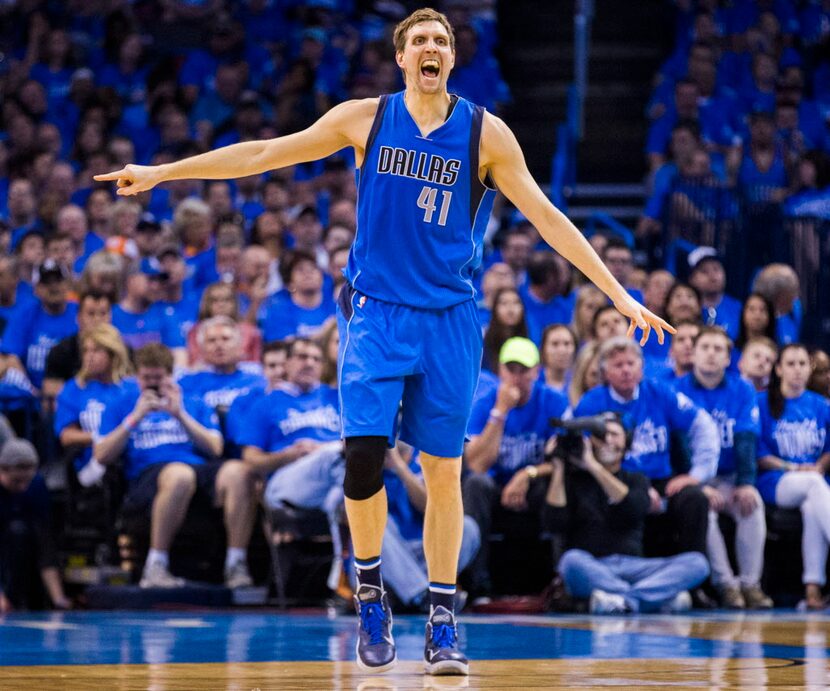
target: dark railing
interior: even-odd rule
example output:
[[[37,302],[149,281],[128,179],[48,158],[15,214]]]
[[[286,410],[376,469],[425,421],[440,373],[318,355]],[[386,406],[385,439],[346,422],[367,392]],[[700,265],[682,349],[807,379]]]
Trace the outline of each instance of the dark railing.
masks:
[[[830,221],[811,217],[785,216],[781,189],[767,186],[732,187],[714,177],[686,178],[681,176],[675,180],[663,201],[662,234],[662,249],[663,265],[681,279],[686,278],[688,253],[698,245],[714,246],[724,259],[729,292],[739,297],[745,296],[757,271],[771,261],[791,264],[798,274],[801,285],[801,296],[806,316],[803,337],[807,341],[825,346],[830,345]]]

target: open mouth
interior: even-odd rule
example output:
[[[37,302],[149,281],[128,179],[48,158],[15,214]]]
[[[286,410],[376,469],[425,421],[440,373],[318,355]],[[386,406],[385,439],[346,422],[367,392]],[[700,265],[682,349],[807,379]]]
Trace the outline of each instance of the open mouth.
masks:
[[[437,60],[430,59],[424,61],[421,65],[421,74],[427,77],[434,78],[438,76],[440,72],[440,65]]]

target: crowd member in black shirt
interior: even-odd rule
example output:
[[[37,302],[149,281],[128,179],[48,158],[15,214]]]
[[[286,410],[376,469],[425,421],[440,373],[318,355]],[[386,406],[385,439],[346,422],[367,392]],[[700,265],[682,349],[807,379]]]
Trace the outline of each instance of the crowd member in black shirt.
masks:
[[[77,317],[78,331],[61,340],[51,348],[47,357],[44,378],[43,390],[44,396],[56,398],[67,381],[77,375],[81,367],[81,349],[80,344],[82,332],[104,323],[111,324],[112,306],[110,297],[105,293],[90,291],[80,295]]]
[[[33,609],[42,607],[45,601],[41,582],[56,609],[67,609],[72,605],[64,593],[57,566],[57,556],[54,541],[50,530],[48,490],[42,477],[37,473],[38,457],[31,442],[13,437],[4,443],[0,452],[0,613],[18,609]]]
[[[688,552],[665,558],[643,558],[643,530],[650,504],[648,479],[643,475],[622,470],[620,466],[630,441],[622,424],[618,419],[608,422],[605,440],[595,437],[585,442],[582,458],[569,460],[567,469],[563,460],[554,457],[552,475],[546,498],[545,520],[549,531],[564,535],[568,549],[561,557],[558,568],[568,592],[576,598],[589,599],[592,613],[649,612],[665,610],[678,611],[691,607],[691,597],[687,591],[702,582],[709,574],[709,563],[700,552]]]

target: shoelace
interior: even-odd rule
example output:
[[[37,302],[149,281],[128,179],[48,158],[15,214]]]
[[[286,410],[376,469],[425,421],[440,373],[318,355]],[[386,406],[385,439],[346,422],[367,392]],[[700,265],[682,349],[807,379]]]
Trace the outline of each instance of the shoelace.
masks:
[[[379,644],[384,642],[383,631],[383,625],[387,618],[382,605],[378,603],[363,604],[360,611],[361,625],[362,627],[369,635],[371,645]]]
[[[443,624],[438,625],[433,627],[432,634],[432,642],[439,648],[451,648],[455,647],[456,639],[456,630],[454,626]]]

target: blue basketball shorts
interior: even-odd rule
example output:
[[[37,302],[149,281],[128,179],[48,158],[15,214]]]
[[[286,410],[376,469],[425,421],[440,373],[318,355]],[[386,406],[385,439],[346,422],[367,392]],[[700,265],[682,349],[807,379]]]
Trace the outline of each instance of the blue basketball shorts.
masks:
[[[380,301],[356,291],[346,282],[340,293],[337,314],[340,337],[338,360],[338,376],[343,436],[386,436],[394,444],[400,410],[399,436],[401,440],[426,453],[443,457],[461,457],[475,389],[479,375],[482,351],[481,327],[474,299],[445,309],[424,309]]]

